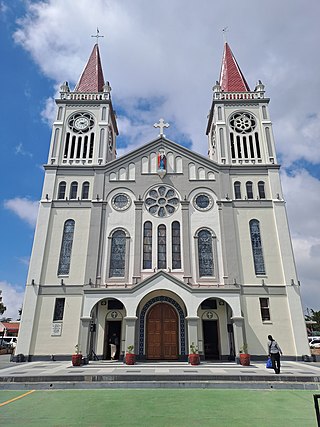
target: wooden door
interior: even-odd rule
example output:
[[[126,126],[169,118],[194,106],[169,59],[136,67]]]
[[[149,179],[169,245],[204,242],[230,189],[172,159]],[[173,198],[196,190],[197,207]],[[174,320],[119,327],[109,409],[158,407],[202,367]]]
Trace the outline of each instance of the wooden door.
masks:
[[[166,303],[158,303],[150,309],[147,318],[147,358],[152,359],[165,360],[178,358],[178,317],[176,312],[172,306]]]

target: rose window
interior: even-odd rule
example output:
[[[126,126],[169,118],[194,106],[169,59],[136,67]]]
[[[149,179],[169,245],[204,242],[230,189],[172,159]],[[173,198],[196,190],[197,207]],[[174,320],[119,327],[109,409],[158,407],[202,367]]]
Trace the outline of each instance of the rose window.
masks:
[[[237,112],[232,115],[230,119],[230,125],[233,130],[238,133],[243,134],[250,133],[255,129],[256,125],[256,121],[253,115],[247,112]]]
[[[179,199],[175,191],[171,188],[162,185],[158,187],[154,188],[148,192],[145,202],[146,209],[153,215],[160,217],[165,217],[169,216],[173,214],[177,208],[179,204]]]
[[[213,205],[213,200],[208,194],[202,193],[197,195],[196,195],[194,199],[194,205],[198,210],[203,211],[209,210]]]

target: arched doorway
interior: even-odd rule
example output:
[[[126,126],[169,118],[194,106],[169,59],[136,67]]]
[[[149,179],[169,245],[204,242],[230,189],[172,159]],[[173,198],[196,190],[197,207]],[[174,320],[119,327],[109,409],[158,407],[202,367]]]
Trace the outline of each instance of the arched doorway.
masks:
[[[167,303],[156,303],[149,311],[147,317],[146,327],[147,332],[146,337],[146,353],[147,359],[168,360],[178,359],[178,315],[174,307]]]

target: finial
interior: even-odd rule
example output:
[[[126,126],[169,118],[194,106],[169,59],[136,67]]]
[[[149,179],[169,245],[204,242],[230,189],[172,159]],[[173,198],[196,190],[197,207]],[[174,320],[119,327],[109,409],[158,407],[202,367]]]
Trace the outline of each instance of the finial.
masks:
[[[103,92],[110,93],[111,91],[111,87],[109,81],[106,81],[103,87]]]
[[[228,27],[227,26],[222,29],[223,35],[223,39],[225,44],[227,41],[227,34],[226,34],[228,30]]]
[[[95,37],[97,40],[96,44],[97,43],[98,45],[98,39],[104,37],[103,35],[99,35],[99,31],[98,26],[96,30],[96,35],[91,35],[91,37]]]
[[[165,137],[165,136],[163,132],[164,128],[168,128],[170,126],[169,123],[165,123],[163,118],[162,117],[159,121],[159,123],[155,123],[154,126],[156,128],[160,128],[160,132],[159,136],[161,137]]]
[[[63,92],[70,92],[70,89],[67,81],[65,81],[60,87],[60,91]]]

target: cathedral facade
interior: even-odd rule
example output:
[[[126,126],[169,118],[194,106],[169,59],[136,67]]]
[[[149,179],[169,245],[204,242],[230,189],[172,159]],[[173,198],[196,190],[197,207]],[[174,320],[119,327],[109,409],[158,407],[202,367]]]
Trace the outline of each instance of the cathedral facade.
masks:
[[[161,119],[156,125],[160,137],[121,157],[116,159],[117,122],[112,103],[109,82],[105,83],[97,43],[73,92],[66,83],[62,84],[54,123],[40,206],[26,288],[21,325],[16,354],[22,354],[33,360],[70,357],[77,344],[85,357],[110,358],[110,338],[116,334],[119,340],[116,358],[122,358],[129,346],[133,346],[136,357],[142,360],[186,360],[191,345],[196,345],[202,358],[208,360],[235,360],[245,345],[252,358],[266,357],[267,335],[274,335],[281,346],[285,356],[293,360],[310,353],[307,340],[298,282],[280,179],[272,127],[264,85],[260,82],[251,91],[229,46],[225,43],[220,77],[213,89],[213,99],[207,124],[208,156],[204,157],[166,138],[164,131],[167,124]]]

